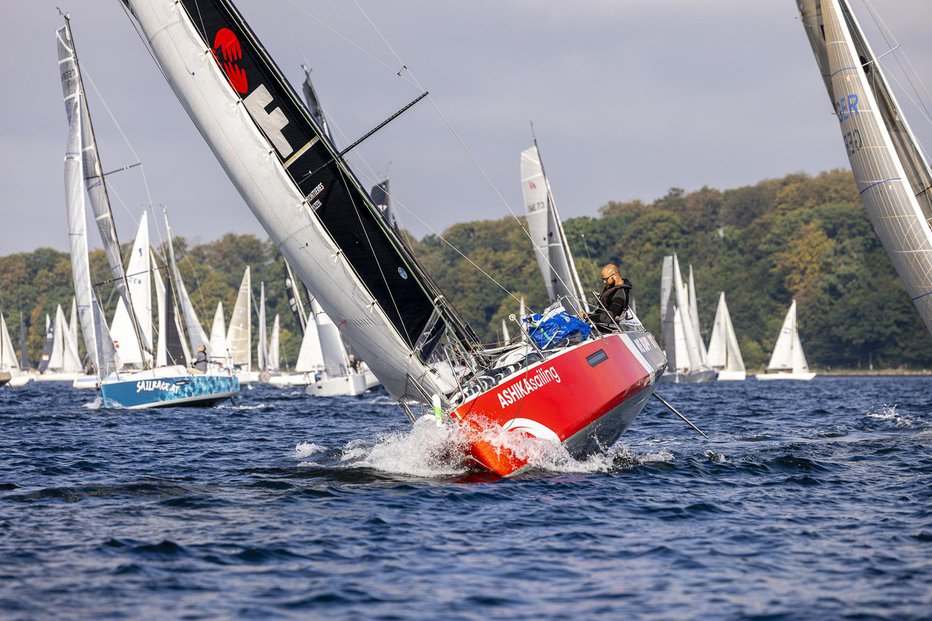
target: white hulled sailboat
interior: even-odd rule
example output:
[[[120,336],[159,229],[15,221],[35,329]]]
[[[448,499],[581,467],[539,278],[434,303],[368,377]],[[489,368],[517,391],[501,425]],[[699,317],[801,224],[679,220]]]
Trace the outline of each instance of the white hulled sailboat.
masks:
[[[787,313],[771,357],[768,367],[768,372],[764,374],[758,374],[754,377],[760,380],[796,380],[807,381],[813,379],[817,373],[810,372],[798,333],[797,324],[797,310],[796,301],[793,300]]]
[[[78,313],[87,352],[95,368],[104,407],[141,408],[175,405],[195,405],[208,404],[228,398],[239,391],[235,377],[216,375],[194,375],[181,365],[154,367],[146,357],[151,351],[151,337],[145,334],[132,299],[133,291],[123,266],[117,235],[84,91],[69,20],[66,14],[65,25],[57,31],[58,55],[64,99],[69,128],[65,159],[65,183],[72,267]],[[121,371],[122,364],[90,282],[86,227],[85,190],[90,199],[113,277],[113,281],[132,325],[142,369],[126,372]],[[59,306],[56,323],[64,323],[63,315]],[[148,262],[148,243],[141,251]],[[149,279],[149,272],[137,275]],[[142,300],[146,309],[150,303]]]
[[[746,379],[746,370],[725,298],[725,293],[721,292],[717,308],[708,350],[709,363],[717,372],[717,381],[741,381]]]

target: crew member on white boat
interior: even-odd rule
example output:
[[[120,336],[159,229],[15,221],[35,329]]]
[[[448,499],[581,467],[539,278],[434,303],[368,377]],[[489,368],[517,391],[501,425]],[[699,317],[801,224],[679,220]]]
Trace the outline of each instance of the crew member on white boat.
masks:
[[[599,296],[599,307],[593,312],[583,316],[590,321],[598,328],[608,330],[614,328],[616,320],[627,311],[629,303],[629,295],[633,285],[629,279],[621,277],[617,265],[609,263],[602,268],[601,277],[604,284],[603,289]]]
[[[206,352],[206,348],[204,344],[200,344],[193,363],[192,364],[195,371],[200,374],[205,374],[208,367],[208,360]]]

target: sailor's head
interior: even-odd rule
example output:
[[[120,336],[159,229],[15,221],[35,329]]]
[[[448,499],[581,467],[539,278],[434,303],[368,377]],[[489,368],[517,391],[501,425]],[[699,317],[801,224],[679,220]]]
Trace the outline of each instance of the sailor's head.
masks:
[[[200,344],[198,347],[198,351],[201,352],[206,352],[206,347],[204,344]]]
[[[615,286],[621,283],[621,278],[619,274],[618,266],[612,263],[608,263],[602,269],[601,274],[601,278],[605,286],[608,287]]]

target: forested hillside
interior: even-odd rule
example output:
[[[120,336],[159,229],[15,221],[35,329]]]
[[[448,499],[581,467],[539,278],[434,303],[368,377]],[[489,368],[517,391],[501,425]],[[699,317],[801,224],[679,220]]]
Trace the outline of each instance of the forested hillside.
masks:
[[[749,371],[765,365],[791,298],[798,301],[801,338],[812,368],[836,367],[923,368],[932,366],[932,338],[924,328],[869,223],[849,172],[836,171],[812,177],[799,174],[727,191],[705,188],[688,194],[676,188],[652,203],[610,203],[600,208],[598,215],[565,220],[565,227],[584,286],[592,292],[601,289],[597,271],[604,262],[618,262],[623,275],[633,280],[638,313],[647,327],[659,335],[659,288],[662,257],[676,251],[684,269],[694,266],[703,334],[707,341],[719,293],[724,290]],[[442,234],[409,241],[440,286],[483,339],[497,341],[502,318],[517,312],[518,303],[480,269],[535,310],[546,306],[545,291],[528,238],[514,218],[456,224]],[[270,323],[276,312],[282,316],[284,360],[295,361],[299,340],[283,291],[284,267],[272,244],[250,235],[228,234],[216,241],[189,247],[182,238],[175,241],[184,279],[207,332],[218,299],[229,316],[245,266],[251,264],[255,298],[261,281],[265,281]],[[21,310],[27,326],[30,357],[35,362],[42,347],[45,313],[52,315],[56,304],[71,306],[71,273],[67,254],[49,249],[0,257],[0,301],[15,343]],[[92,276],[98,283],[108,279],[103,252],[92,253]],[[109,285],[101,285],[98,293],[111,311],[116,301]],[[557,195],[562,205],[570,204],[571,198]]]

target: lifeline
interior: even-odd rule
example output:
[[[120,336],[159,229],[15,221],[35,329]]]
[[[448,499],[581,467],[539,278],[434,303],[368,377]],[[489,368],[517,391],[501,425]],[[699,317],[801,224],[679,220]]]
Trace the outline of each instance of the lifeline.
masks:
[[[518,381],[514,384],[500,391],[498,396],[502,410],[503,409],[552,381],[561,382],[561,378],[553,366],[546,369],[538,369],[535,374]]]

